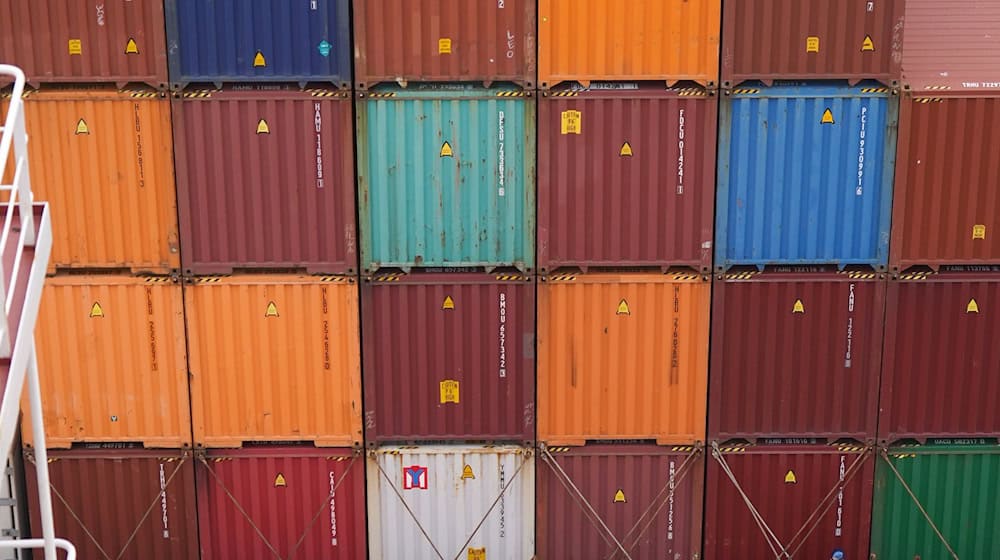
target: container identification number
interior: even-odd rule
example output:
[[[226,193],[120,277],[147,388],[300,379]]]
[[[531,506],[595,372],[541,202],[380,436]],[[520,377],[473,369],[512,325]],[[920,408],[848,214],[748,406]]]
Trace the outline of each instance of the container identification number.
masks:
[[[499,177],[498,196],[502,197],[505,196],[505,146],[504,142],[505,136],[504,128],[505,122],[505,113],[501,110],[498,114],[498,173]]]
[[[865,143],[867,116],[867,107],[861,107],[861,123],[859,137],[859,148],[858,163],[857,182],[856,195],[860,197],[863,193],[864,166],[865,156]]]
[[[677,177],[678,181],[675,194],[682,195],[684,191],[684,187],[683,183],[684,179],[684,151],[685,143],[684,139],[685,133],[685,125],[684,108],[679,109],[678,140],[678,146],[679,152],[677,164]]]
[[[499,295],[499,378],[506,378],[507,373],[506,366],[506,351],[505,347],[506,331],[506,294],[502,292]]]

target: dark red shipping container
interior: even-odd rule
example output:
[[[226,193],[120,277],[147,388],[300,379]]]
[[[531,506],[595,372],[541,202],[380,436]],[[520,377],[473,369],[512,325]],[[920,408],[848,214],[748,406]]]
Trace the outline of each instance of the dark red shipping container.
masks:
[[[534,357],[535,287],[531,277],[516,273],[416,272],[408,274],[386,273],[367,278],[362,286],[362,311],[366,442],[373,447],[376,443],[450,439],[486,441],[503,440],[533,442],[535,430],[535,361]]]
[[[74,543],[79,559],[168,560],[197,557],[198,550],[193,459],[189,450],[151,450],[115,444],[104,444],[69,450],[48,450],[54,520],[56,535]],[[33,452],[25,451],[26,483],[32,528],[31,537],[42,538],[38,514],[37,483]]]
[[[992,0],[906,0],[905,20],[906,24],[902,53],[902,80],[904,88],[917,92],[1000,90],[1000,31],[1000,3]]]
[[[663,558],[688,560],[700,557],[705,458],[700,447],[669,447],[639,444],[604,445],[597,444],[580,447],[550,447],[541,450],[537,470],[537,522],[536,539],[538,560],[627,558],[642,559]]]
[[[538,261],[542,273],[566,266],[582,268],[608,266],[688,266],[707,272],[711,266],[718,99],[714,94],[695,87],[665,88],[653,85],[592,83],[589,90],[571,86],[543,93],[539,105],[538,156]]]
[[[237,269],[295,269],[315,273],[352,273],[358,269],[356,253],[352,100],[349,93],[332,90],[300,90],[278,85],[235,86],[223,90],[186,92],[172,102],[183,269],[188,274],[225,274]]]
[[[875,440],[885,303],[885,284],[883,275],[871,272],[833,271],[816,266],[772,269],[762,273],[733,271],[716,279],[713,292],[712,350],[709,401],[709,439],[720,441],[780,437],[810,437],[833,441],[847,437],[866,442]]]
[[[831,446],[819,444],[785,443],[773,445],[719,447],[708,460],[704,558],[713,560],[732,559],[861,559],[868,558],[875,459],[873,449],[859,446]],[[751,512],[751,505],[760,514],[758,521]],[[765,529],[774,536],[765,537]],[[723,465],[727,465],[731,479]]]
[[[905,439],[972,437],[996,437],[1000,432],[1000,414],[996,411],[1000,397],[1000,266],[976,266],[972,267],[943,267],[939,273],[916,272],[904,274],[889,283],[887,304],[882,394],[880,400],[879,439],[890,442]]]
[[[213,560],[273,558],[289,559],[364,560],[367,555],[365,516],[364,459],[359,451],[348,449],[322,449],[304,446],[262,446],[223,450],[209,450],[197,460],[198,504],[202,560]]]

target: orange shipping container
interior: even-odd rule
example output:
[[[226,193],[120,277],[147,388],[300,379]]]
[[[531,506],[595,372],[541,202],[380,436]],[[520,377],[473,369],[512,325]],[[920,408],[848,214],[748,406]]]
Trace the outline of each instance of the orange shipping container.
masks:
[[[310,441],[319,446],[349,446],[361,444],[360,348],[357,283],[353,278],[336,276],[314,277],[290,275],[248,275],[244,276],[197,278],[184,287],[189,341],[192,407],[195,444],[207,447],[238,447],[249,441]]]
[[[635,273],[619,274],[597,273],[577,275],[551,275],[542,279],[538,289],[538,439],[550,445],[582,445],[587,440],[628,439],[649,439],[661,444],[688,444],[704,440],[706,416],[710,284],[707,278],[689,273]]]
[[[182,291],[176,280],[165,277],[148,278],[103,275],[91,276],[79,275],[46,279],[36,333],[47,442],[49,447],[69,447],[75,442],[141,442],[147,447],[178,448],[191,446],[191,430],[184,334]],[[32,445],[30,415],[24,415],[22,429],[25,444]]]

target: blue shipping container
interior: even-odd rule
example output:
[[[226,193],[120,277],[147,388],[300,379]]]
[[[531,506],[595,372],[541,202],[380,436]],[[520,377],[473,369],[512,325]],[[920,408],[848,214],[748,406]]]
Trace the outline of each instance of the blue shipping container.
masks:
[[[888,89],[875,84],[854,85],[798,84],[767,87],[755,83],[734,90],[721,102],[716,233],[716,269],[723,270],[735,265],[808,264],[867,264],[884,271],[887,262],[898,109],[898,98]]]
[[[217,86],[232,82],[263,82],[332,83],[341,88],[350,87],[352,46],[350,39],[349,0],[165,0],[170,80],[176,90],[190,83],[211,83]]]

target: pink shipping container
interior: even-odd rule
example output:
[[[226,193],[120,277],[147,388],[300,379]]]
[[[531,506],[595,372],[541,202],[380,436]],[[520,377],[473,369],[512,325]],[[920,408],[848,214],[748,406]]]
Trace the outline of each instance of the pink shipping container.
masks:
[[[1000,57],[996,56],[1000,48],[1000,3],[990,0],[906,0],[905,23],[902,57],[902,79],[904,88],[917,92],[948,92],[1000,90]]]

